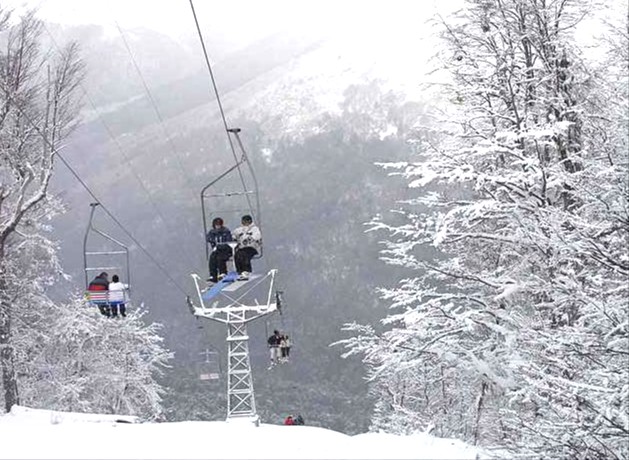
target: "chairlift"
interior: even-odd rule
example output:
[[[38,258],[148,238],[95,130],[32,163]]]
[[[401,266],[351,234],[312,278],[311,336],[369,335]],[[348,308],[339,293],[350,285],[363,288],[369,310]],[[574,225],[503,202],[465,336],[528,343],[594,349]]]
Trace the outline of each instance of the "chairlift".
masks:
[[[83,245],[84,262],[85,292],[85,298],[90,305],[101,307],[109,307],[111,301],[109,290],[93,291],[88,290],[91,278],[96,274],[104,272],[111,274],[124,274],[124,280],[127,285],[131,284],[129,257],[129,250],[126,245],[94,226],[94,220],[95,212],[100,203],[90,203],[91,210],[88,225],[84,236]],[[100,243],[96,247],[90,236],[94,235],[98,235],[101,239]],[[130,294],[128,288],[124,294],[125,298]]]
[[[213,218],[222,217],[231,231],[239,226],[241,217],[246,214],[251,215],[255,223],[262,232],[262,223],[259,193],[256,176],[239,135],[241,128],[232,128],[227,130],[229,136],[235,140],[240,152],[240,157],[236,163],[204,187],[200,193],[203,220],[204,240],[212,226]],[[207,261],[213,248],[205,241],[206,257]],[[260,259],[263,254],[263,246],[253,259]]]
[[[215,381],[220,379],[221,371],[219,352],[205,348],[207,349],[199,353],[199,354],[203,356],[203,360],[198,364],[198,370],[199,380],[204,381]]]
[[[280,332],[280,334],[288,336],[290,340],[290,345],[291,349],[294,347],[293,324],[291,315],[287,315],[286,309],[286,305],[284,297],[284,291],[280,290],[275,290],[275,301],[279,315],[279,319],[277,316],[273,317],[268,317],[265,322],[265,335],[267,339],[276,330]]]

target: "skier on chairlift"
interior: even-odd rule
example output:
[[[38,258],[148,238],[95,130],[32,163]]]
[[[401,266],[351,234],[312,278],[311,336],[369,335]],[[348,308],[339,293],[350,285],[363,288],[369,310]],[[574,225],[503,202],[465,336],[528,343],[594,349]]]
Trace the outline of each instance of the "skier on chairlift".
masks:
[[[268,338],[267,342],[269,347],[270,353],[270,366],[272,367],[279,362],[280,356],[280,343],[282,336],[278,330],[274,330],[274,333]]]
[[[262,237],[259,228],[253,222],[251,215],[244,215],[241,220],[242,225],[234,230],[233,235],[234,239],[238,244],[234,257],[236,269],[239,275],[239,280],[248,280],[252,270],[251,265],[251,259],[258,254],[262,243]]]
[[[290,350],[291,344],[289,336],[285,334],[281,336],[280,343],[280,349],[281,353],[280,362],[286,363],[289,362],[290,354]]]
[[[128,285],[120,282],[118,275],[113,275],[111,284],[109,282],[109,303],[111,315],[113,317],[118,317],[118,311],[122,317],[126,317],[126,291],[129,287]]]
[[[232,255],[232,249],[227,243],[233,241],[232,235],[229,229],[224,226],[224,220],[220,217],[216,217],[212,222],[212,228],[207,234],[206,239],[213,249],[209,259],[209,270],[210,276],[209,281],[215,283],[221,280],[227,273],[227,262]]]
[[[108,272],[102,272],[94,278],[88,285],[88,291],[108,291],[109,287]],[[108,317],[110,316],[110,309],[108,304],[98,304],[98,307],[101,314]]]

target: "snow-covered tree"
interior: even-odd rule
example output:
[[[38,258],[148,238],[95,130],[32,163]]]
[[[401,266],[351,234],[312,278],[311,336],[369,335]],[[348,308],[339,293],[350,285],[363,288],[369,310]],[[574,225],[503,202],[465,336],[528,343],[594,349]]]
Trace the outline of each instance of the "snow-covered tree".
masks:
[[[16,361],[13,343],[13,320],[20,301],[30,295],[27,291],[39,288],[49,274],[27,269],[31,278],[19,278],[16,264],[21,263],[20,251],[29,245],[37,245],[37,231],[43,219],[55,213],[58,208],[47,192],[53,169],[55,153],[74,125],[77,112],[75,93],[82,76],[82,66],[75,45],[70,45],[54,56],[40,49],[41,24],[30,12],[14,23],[10,13],[0,8],[0,107],[0,362],[5,406],[6,410],[19,401],[15,369]]]
[[[145,309],[128,302],[127,318],[108,319],[78,296],[66,303],[53,302],[46,294],[46,288],[59,280],[63,273],[57,258],[57,246],[46,237],[46,228],[39,226],[38,231],[16,249],[12,257],[12,273],[16,280],[24,280],[15,292],[12,334],[17,384],[20,391],[20,403],[27,406],[78,412],[114,413],[140,416],[145,419],[160,417],[162,413],[161,397],[163,390],[157,381],[172,355],[163,345],[163,340],[159,333],[161,326],[155,323],[145,324]]]
[[[374,387],[385,400],[374,416],[374,426],[409,423],[418,430],[433,425],[439,434],[452,435],[487,444],[507,445],[519,451],[557,458],[626,458],[629,454],[629,326],[627,304],[629,285],[629,252],[627,91],[628,61],[618,53],[608,72],[600,72],[583,59],[572,33],[589,10],[582,3],[563,0],[469,0],[457,15],[444,21],[445,67],[453,78],[443,98],[455,103],[443,109],[435,131],[415,139],[419,158],[413,163],[387,165],[419,191],[399,212],[406,220],[401,226],[376,218],[371,229],[390,233],[382,255],[386,261],[412,269],[415,275],[382,292],[394,311],[385,319],[383,333],[357,325],[348,326],[358,335],[345,342],[351,353],[364,353]],[[627,50],[626,25],[614,40]]]
[[[0,10],[0,148],[0,365],[2,372],[0,388],[6,410],[19,403],[51,409],[131,414],[147,418],[161,415],[161,388],[156,379],[171,355],[162,344],[158,324],[144,324],[144,314],[129,306],[129,314],[123,321],[108,320],[78,297],[63,304],[52,302],[46,290],[65,276],[56,255],[59,247],[49,238],[50,219],[63,210],[62,205],[48,190],[57,153],[75,125],[78,113],[77,88],[82,79],[83,69],[76,45],[71,45],[57,53],[44,52],[40,47],[41,23],[30,13],[14,22],[11,15]]]
[[[22,403],[29,406],[70,411],[136,415],[146,419],[162,416],[161,398],[163,390],[156,380],[162,373],[172,355],[163,345],[163,340],[158,333],[161,326],[155,323],[146,326],[144,322],[145,310],[137,311],[133,305],[129,305],[130,312],[126,318],[108,319],[102,316],[96,308],[87,306],[82,299],[78,298],[66,305],[48,305],[49,309],[44,317],[48,320],[46,328],[17,327],[18,333],[31,336],[30,347],[18,350],[22,353],[18,369]]]

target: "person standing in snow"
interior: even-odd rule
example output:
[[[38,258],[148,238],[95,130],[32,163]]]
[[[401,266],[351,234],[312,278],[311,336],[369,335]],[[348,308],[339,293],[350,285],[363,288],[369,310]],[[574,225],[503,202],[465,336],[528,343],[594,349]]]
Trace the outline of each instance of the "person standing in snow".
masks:
[[[207,242],[211,245],[212,249],[209,259],[209,270],[210,276],[209,281],[216,283],[222,279],[227,273],[227,262],[232,255],[231,247],[227,243],[233,241],[232,235],[229,229],[224,226],[224,220],[220,217],[216,217],[212,222],[212,228],[208,233],[206,237]]]
[[[241,226],[234,230],[233,235],[234,239],[238,244],[234,257],[236,269],[239,275],[239,280],[247,280],[252,270],[251,263],[251,259],[260,252],[262,241],[262,237],[259,228],[253,222],[251,215],[244,215],[241,220]]]
[[[118,275],[113,275],[111,284],[109,282],[109,303],[111,315],[113,317],[118,317],[118,310],[122,317],[126,317],[126,290],[130,287],[126,284],[120,282]]]
[[[292,415],[288,415],[284,421],[284,425],[293,425],[295,424],[293,419]]]

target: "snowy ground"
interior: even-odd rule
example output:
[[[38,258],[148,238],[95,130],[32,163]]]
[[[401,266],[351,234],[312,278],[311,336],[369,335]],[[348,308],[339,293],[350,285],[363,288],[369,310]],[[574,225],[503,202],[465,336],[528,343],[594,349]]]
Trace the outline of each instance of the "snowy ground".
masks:
[[[205,422],[152,423],[138,424],[124,423],[119,420],[132,420],[132,417],[90,414],[64,413],[15,407],[12,412],[0,417],[0,458],[21,459],[56,458],[71,459],[138,459],[142,458],[163,459],[183,458],[188,459],[210,458],[232,459],[388,459],[475,459],[478,451],[457,440],[435,438],[428,435],[398,436],[379,433],[373,433],[351,436],[322,428],[303,426],[280,426],[263,424],[258,428],[249,423]]]

